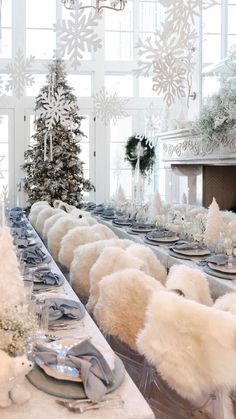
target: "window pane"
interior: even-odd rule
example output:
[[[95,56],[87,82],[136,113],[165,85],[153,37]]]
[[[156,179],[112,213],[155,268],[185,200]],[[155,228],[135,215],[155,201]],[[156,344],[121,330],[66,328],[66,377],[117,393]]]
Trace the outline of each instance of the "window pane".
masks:
[[[208,63],[208,64],[216,62],[220,60],[221,50],[221,40],[220,35],[204,35],[203,46],[203,63]]]
[[[127,143],[111,143],[110,148],[110,162],[111,169],[112,169],[118,173],[119,172],[124,169],[130,169],[130,164],[124,159],[125,153],[125,144]]]
[[[0,54],[0,58],[11,58],[12,56],[12,29],[8,29],[2,28],[1,31],[1,43]]]
[[[26,89],[26,96],[36,96],[38,95],[40,90],[46,83],[46,75],[44,74],[34,74],[34,78],[35,82],[32,86],[27,86]]]
[[[129,0],[125,8],[122,12],[118,13],[115,12],[111,10],[105,10],[105,30],[120,31],[132,31],[133,29],[133,1]]]
[[[81,115],[86,119],[82,119],[81,124],[81,131],[86,135],[82,137],[81,138],[81,143],[84,142],[89,142],[89,116],[87,115]]]
[[[157,97],[157,93],[152,90],[152,88],[153,82],[151,77],[139,77],[139,89],[140,97]]]
[[[3,0],[2,3],[2,18],[1,16],[2,21],[1,23],[2,27],[12,27],[12,1],[8,0]]]
[[[8,143],[1,143],[0,146],[0,157],[4,155],[4,158],[2,159],[0,158],[0,171],[3,170],[3,171],[7,171],[9,167],[8,158]]]
[[[125,142],[132,133],[132,117],[127,117],[119,120],[118,120],[115,125],[111,120],[110,127],[111,142]]]
[[[236,4],[231,6],[229,4],[228,9],[228,33],[235,34],[236,32],[235,19],[236,21]]]
[[[111,75],[107,76],[105,76],[105,85],[110,94],[118,93],[116,94],[121,97],[126,97],[133,96],[133,76],[129,75],[123,76]]]
[[[0,114],[1,119],[0,130],[0,142],[8,142],[8,116],[6,115],[2,115]]]
[[[91,97],[91,76],[89,75],[68,75],[67,77],[68,83],[70,86],[74,88],[74,94],[79,97]]]
[[[203,11],[203,31],[209,33],[220,33],[221,31],[221,5],[217,5],[204,10]]]
[[[140,10],[139,27],[141,32],[146,32],[148,31],[153,32],[157,31],[155,30],[160,27],[161,15],[161,7],[159,3],[152,1],[140,1]]]
[[[56,5],[55,0],[49,0],[51,1],[45,0],[26,0],[26,28],[51,28],[56,20]]]
[[[108,32],[108,30],[105,34],[105,59],[108,60],[119,60],[128,61],[133,59],[133,34],[128,32]]]
[[[7,96],[12,96],[12,90],[6,91],[5,92],[5,88],[9,78],[9,75],[7,74],[0,74],[0,77],[2,81],[1,88],[1,93]]]
[[[111,196],[115,194],[116,193],[119,186],[120,185],[121,185],[127,198],[131,197],[132,189],[132,174],[131,170],[122,170],[120,174],[118,175],[116,171],[112,170],[111,169],[110,184],[110,194]]]
[[[79,157],[84,164],[83,166],[84,170],[88,170],[89,168],[89,144],[87,143],[81,143],[81,154],[80,152]]]
[[[231,47],[235,47],[236,43],[236,35],[229,35],[228,38],[228,49],[229,51]]]
[[[207,76],[209,77],[203,77],[202,89],[202,93],[203,97],[208,97],[206,96],[212,95],[219,92],[220,86],[220,81],[217,77],[213,77]]]
[[[38,59],[52,59],[53,55],[53,52],[55,48],[55,33],[51,30],[43,30],[31,29],[27,29],[26,32],[26,54],[27,56],[32,55],[36,57]]]

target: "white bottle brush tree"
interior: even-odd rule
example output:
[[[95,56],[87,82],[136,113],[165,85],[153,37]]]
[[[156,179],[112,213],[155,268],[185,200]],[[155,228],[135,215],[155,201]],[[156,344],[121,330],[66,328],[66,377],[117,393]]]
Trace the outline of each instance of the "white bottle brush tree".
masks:
[[[204,241],[206,245],[211,246],[216,246],[219,242],[220,238],[220,234],[223,230],[224,228],[224,224],[220,210],[215,198],[213,198],[212,202],[209,208],[206,221],[206,227],[204,235]]]
[[[91,190],[92,186],[90,181],[84,178],[83,167],[83,163],[79,157],[81,151],[80,142],[82,136],[84,135],[80,129],[82,117],[77,114],[79,110],[76,98],[72,91],[73,89],[67,84],[64,66],[61,60],[57,59],[49,66],[49,73],[47,77],[47,84],[41,88],[39,94],[36,98],[35,113],[35,128],[36,132],[33,136],[33,143],[25,153],[25,161],[23,168],[26,173],[24,181],[24,188],[28,195],[29,205],[39,200],[45,200],[52,204],[54,200],[61,200],[77,207],[81,206],[83,197],[83,192]]]

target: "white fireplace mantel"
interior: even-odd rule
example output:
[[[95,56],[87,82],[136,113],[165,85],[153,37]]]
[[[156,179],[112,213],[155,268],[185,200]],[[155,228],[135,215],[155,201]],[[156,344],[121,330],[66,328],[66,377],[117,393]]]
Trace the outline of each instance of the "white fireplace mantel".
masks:
[[[158,134],[159,140],[162,150],[162,158],[165,163],[186,164],[223,165],[236,165],[236,138],[228,138],[220,143],[216,140],[212,140],[207,143],[203,141],[200,136],[192,134],[188,128],[178,130],[165,132]]]

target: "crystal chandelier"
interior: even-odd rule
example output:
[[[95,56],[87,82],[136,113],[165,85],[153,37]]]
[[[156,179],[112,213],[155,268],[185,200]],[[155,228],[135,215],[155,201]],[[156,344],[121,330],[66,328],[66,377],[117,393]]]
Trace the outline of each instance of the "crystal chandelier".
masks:
[[[85,6],[79,5],[79,9],[93,8],[98,12],[103,9],[105,8],[117,11],[121,11],[124,10],[127,0],[95,0],[95,5],[89,5]],[[75,9],[77,4],[79,0],[61,0],[62,4],[68,9]],[[105,3],[110,3],[107,5],[103,4]]]

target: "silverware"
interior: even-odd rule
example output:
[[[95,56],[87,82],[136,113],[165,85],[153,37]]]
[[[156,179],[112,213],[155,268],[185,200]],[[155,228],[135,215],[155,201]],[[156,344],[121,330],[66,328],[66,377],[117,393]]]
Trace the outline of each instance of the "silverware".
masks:
[[[114,396],[112,397],[107,397],[102,400],[98,402],[93,402],[89,399],[67,400],[58,400],[57,398],[56,402],[61,405],[76,413],[83,413],[89,410],[100,409],[98,408],[104,407],[108,405],[110,408],[110,406],[120,408],[118,407],[123,407],[124,403],[120,396]]]

